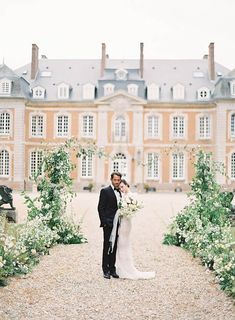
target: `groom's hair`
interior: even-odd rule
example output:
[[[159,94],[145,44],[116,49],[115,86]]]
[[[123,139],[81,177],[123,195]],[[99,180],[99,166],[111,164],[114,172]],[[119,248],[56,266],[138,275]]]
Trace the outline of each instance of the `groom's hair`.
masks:
[[[113,179],[114,175],[119,176],[121,178],[122,178],[122,174],[119,172],[112,172],[111,175],[111,179]]]

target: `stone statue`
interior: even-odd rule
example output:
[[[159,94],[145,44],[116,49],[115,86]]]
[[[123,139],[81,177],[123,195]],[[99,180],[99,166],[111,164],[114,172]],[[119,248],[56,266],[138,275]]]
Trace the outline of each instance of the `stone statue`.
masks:
[[[0,185],[0,210],[0,214],[5,214],[8,220],[8,221],[15,222],[16,222],[16,213],[15,208],[13,205],[12,189],[4,185]],[[7,208],[1,207],[4,204],[9,204],[11,208]]]

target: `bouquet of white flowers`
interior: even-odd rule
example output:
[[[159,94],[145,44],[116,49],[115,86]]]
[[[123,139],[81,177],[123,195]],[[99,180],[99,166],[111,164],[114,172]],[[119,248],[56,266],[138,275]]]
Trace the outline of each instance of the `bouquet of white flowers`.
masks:
[[[129,218],[133,216],[142,208],[143,208],[143,204],[142,202],[138,202],[132,195],[128,195],[126,196],[121,198],[119,205],[119,216],[121,217],[125,217]]]

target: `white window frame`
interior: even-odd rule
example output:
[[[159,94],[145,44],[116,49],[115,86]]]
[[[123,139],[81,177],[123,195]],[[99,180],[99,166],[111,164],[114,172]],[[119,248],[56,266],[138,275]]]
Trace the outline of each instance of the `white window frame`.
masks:
[[[235,181],[235,150],[233,153],[232,151],[229,158],[230,160],[229,166],[230,168],[230,179],[233,181]]]
[[[83,100],[94,100],[95,96],[95,86],[93,84],[89,83],[85,84],[84,84],[82,88],[83,98]]]
[[[69,85],[65,83],[62,83],[58,85],[57,90],[58,99],[62,100],[64,99],[68,99],[69,97]]]
[[[0,113],[0,120],[2,117],[2,115],[5,115],[3,121],[3,129],[2,131],[0,127],[0,136],[9,136],[11,135],[12,123],[12,112],[7,110],[2,110]],[[9,116],[9,117],[7,120],[6,117],[7,117]],[[9,118],[9,122],[8,120]],[[0,122],[1,124],[1,120]]]
[[[69,138],[71,134],[71,114],[67,112],[60,112],[55,114],[54,122],[54,126],[55,130],[54,135],[56,138]],[[59,117],[68,117],[68,129],[67,134],[65,131],[64,133],[64,128],[60,134],[58,131],[58,121]],[[62,124],[63,126],[64,124],[64,120]]]
[[[0,95],[10,95],[11,93],[12,81],[8,79],[4,78],[5,79],[1,79],[0,82]]]
[[[186,180],[186,156],[184,152],[172,152],[171,155],[171,180],[174,181],[182,181]],[[178,175],[175,178],[174,175],[174,156],[178,156],[177,163],[176,162],[176,167]],[[182,158],[183,160],[183,164],[181,169],[180,166],[182,164]],[[181,170],[182,174],[180,176],[180,172]],[[182,157],[179,159],[180,155]]]
[[[145,116],[145,139],[162,139],[162,115],[158,113],[147,113]],[[157,133],[156,135],[150,134],[149,129],[149,118],[152,117],[156,117],[157,119],[158,125],[157,123],[158,128]]]
[[[196,116],[196,134],[197,140],[207,140],[212,138],[212,115],[208,114],[205,114],[201,113]],[[200,119],[204,119],[203,122],[204,128],[204,132],[201,132],[201,128],[202,120]],[[206,118],[207,120],[208,118],[208,123],[207,122]],[[207,126],[208,125],[208,128]]]
[[[173,100],[184,100],[185,98],[185,87],[181,84],[179,83],[174,86],[173,87]]]
[[[233,139],[235,138],[235,111],[231,112],[229,114],[229,127],[228,125],[229,131],[229,137]],[[233,124],[232,122],[233,120]]]
[[[34,113],[30,113],[30,138],[45,138],[46,134],[46,115],[45,113],[37,112],[32,112]],[[40,132],[39,127],[38,118],[41,117],[42,117],[42,122],[43,120],[42,127],[42,131],[40,135]],[[33,129],[33,118],[36,117],[36,127],[35,134],[32,129]]]
[[[234,98],[235,94],[235,81],[231,81],[230,84],[230,92],[231,96],[233,96]]]
[[[33,176],[38,170],[41,164],[41,161],[43,161],[43,154],[42,150],[38,149],[36,150],[34,149],[29,151],[29,177],[33,177]],[[35,164],[34,166],[35,171],[34,174],[32,168],[33,164],[32,162],[34,159],[32,159],[32,154],[35,153]],[[41,173],[43,172],[39,172],[39,175],[43,174]]]
[[[135,96],[138,96],[138,85],[136,84],[130,84],[126,87],[128,88],[128,93]]]
[[[146,155],[146,180],[152,180],[159,181],[160,179],[160,154],[157,152],[148,151]],[[157,162],[157,164],[154,163],[155,159]],[[153,164],[152,166],[150,163],[150,162]]]
[[[129,175],[128,177],[129,169],[128,171],[129,166],[128,159],[128,155],[125,154],[127,153],[121,152],[117,152],[112,155],[113,160],[111,160],[110,172],[116,172],[116,171],[120,172],[122,175],[122,177],[128,180],[129,180]],[[116,169],[117,167],[117,170]]]
[[[128,130],[129,124],[128,117],[122,114],[115,114],[113,118],[113,141],[116,142],[127,142],[128,140]],[[124,131],[124,135],[123,133]],[[117,134],[118,133],[120,134]]]
[[[160,93],[160,89],[158,85],[154,83],[153,83],[147,86],[147,99],[150,101],[158,101],[160,96],[159,91]]]
[[[179,139],[186,140],[187,138],[187,131],[188,123],[187,123],[188,118],[186,114],[181,114],[177,113],[175,114],[171,114],[170,117],[170,134],[171,140],[176,140],[174,139],[181,140]],[[178,123],[177,125],[178,129],[176,134],[174,131],[174,118],[178,117],[176,118],[178,118],[177,123]],[[181,133],[180,132],[180,128],[182,123],[181,122],[183,118],[183,126],[184,130],[183,134]]]
[[[80,136],[83,138],[95,138],[96,136],[96,114],[94,113],[84,113],[80,114]],[[88,130],[84,131],[84,118],[86,117],[92,117],[93,119],[93,129],[90,133],[89,128],[89,122],[87,128],[87,129]]]
[[[114,89],[115,87],[112,83],[108,83],[103,86],[104,90],[104,96],[106,96],[110,95],[114,93]]]
[[[10,151],[6,148],[1,148],[0,151],[0,165],[2,160],[2,173],[0,169],[0,177],[3,178],[9,178],[11,174],[11,156]],[[2,152],[3,154],[3,160],[1,158]]]
[[[82,179],[92,179],[94,174],[94,158],[92,154],[89,154],[89,155],[82,157],[80,161],[81,161],[81,175],[80,175]]]
[[[38,87],[35,87],[31,90],[33,90],[33,98],[36,99],[44,99],[45,95],[45,90],[43,87],[39,86],[36,86]]]
[[[201,87],[203,88],[199,88],[197,91],[197,95],[198,101],[208,101],[210,98],[210,90],[206,87]]]

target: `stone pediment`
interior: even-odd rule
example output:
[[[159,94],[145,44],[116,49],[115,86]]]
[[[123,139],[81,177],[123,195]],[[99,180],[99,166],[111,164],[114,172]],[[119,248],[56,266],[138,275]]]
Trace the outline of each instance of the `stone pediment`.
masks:
[[[121,107],[127,107],[131,105],[145,105],[147,101],[139,97],[136,97],[130,94],[125,91],[120,90],[112,94],[101,98],[97,100],[96,99],[96,103],[101,105],[103,104],[107,105],[108,104],[112,106],[114,103],[116,107],[118,106]]]

